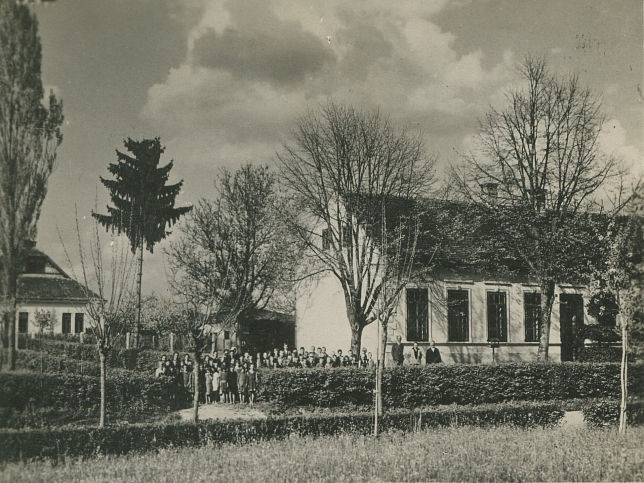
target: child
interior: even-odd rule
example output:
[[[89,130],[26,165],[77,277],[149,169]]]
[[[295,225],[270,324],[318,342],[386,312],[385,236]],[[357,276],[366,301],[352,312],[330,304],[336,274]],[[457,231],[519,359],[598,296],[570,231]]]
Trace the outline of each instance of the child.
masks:
[[[204,378],[205,376],[205,400],[206,404],[210,404],[213,390],[212,375],[210,366],[206,365],[204,368],[205,373]]]
[[[236,402],[237,384],[237,373],[238,363],[236,363],[234,367],[229,371],[228,376],[228,387],[229,401],[232,405]]]
[[[223,402],[228,404],[229,400],[228,374],[228,366],[224,363],[221,371],[219,376],[220,392],[221,397],[223,397]]]
[[[215,366],[212,373],[212,381],[213,391],[212,398],[213,402],[215,402],[219,401],[220,376],[220,374],[217,367]]]
[[[255,371],[254,366],[251,365],[248,372],[247,377],[247,381],[248,395],[250,406],[252,407],[254,403],[257,386],[257,374]]]
[[[247,375],[245,367],[241,367],[238,372],[238,391],[240,403],[246,403],[247,379]]]

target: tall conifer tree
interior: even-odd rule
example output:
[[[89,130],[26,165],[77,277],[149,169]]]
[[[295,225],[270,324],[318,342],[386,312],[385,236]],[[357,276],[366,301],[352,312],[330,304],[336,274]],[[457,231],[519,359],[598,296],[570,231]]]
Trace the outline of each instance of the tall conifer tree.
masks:
[[[117,162],[108,164],[108,170],[115,179],[100,178],[103,185],[108,189],[113,206],[107,206],[108,215],[93,213],[98,222],[107,229],[120,234],[124,233],[129,239],[133,253],[139,252],[138,278],[137,282],[138,298],[135,345],[138,348],[141,314],[141,301],[143,258],[144,248],[153,253],[154,246],[171,233],[165,228],[176,223],[182,215],[190,211],[192,206],[175,207],[175,202],[183,184],[183,180],[171,185],[166,184],[173,165],[173,160],[164,166],[159,166],[161,156],[165,149],[158,138],[136,141],[129,138],[123,143],[130,155],[117,150]]]

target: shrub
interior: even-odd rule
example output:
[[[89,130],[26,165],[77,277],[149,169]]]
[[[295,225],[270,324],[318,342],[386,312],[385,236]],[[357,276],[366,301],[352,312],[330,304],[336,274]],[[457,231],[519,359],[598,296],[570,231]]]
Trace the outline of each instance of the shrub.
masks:
[[[79,360],[98,363],[98,355],[95,344],[83,344],[65,339],[49,338],[44,338],[40,340],[37,338],[28,338],[27,349],[40,352],[41,348],[45,354],[58,358]],[[170,355],[166,352],[158,351],[118,348],[111,351],[108,355],[106,362],[108,366],[116,368],[129,369],[152,373],[154,372],[162,355]]]
[[[530,401],[562,400],[584,398],[615,398],[620,393],[619,364],[601,363],[514,363],[494,365],[447,365],[394,367],[386,370],[383,375],[383,398],[385,406],[410,408],[428,405],[475,404],[525,400]],[[374,371],[348,368],[333,369],[262,370],[259,374],[258,400],[273,401],[282,406],[304,406],[331,407],[353,404],[360,406],[373,404]],[[635,390],[644,387],[644,365],[631,365],[629,373],[629,384]]]
[[[37,421],[47,424],[43,418],[29,418],[29,413],[44,407],[59,412],[69,418],[71,414],[77,420],[97,417],[99,411],[100,401],[100,392],[99,379],[95,377],[66,374],[0,373],[0,408],[9,408],[23,419]],[[126,419],[132,417],[138,417],[147,413],[167,411],[174,408],[173,397],[177,391],[174,383],[168,378],[157,378],[128,371],[113,371],[106,378],[106,398],[108,419]],[[6,417],[1,419],[7,424]]]
[[[201,421],[198,425],[182,423],[133,425],[102,428],[61,428],[48,431],[42,430],[0,431],[0,461],[25,460],[34,458],[87,457],[99,454],[123,454],[172,446],[190,446],[208,443],[237,443],[282,438],[292,434],[317,436],[330,434],[351,433],[370,434],[373,426],[373,416],[369,413],[354,413],[318,416],[290,416],[255,420]],[[437,408],[409,411],[401,410],[386,414],[381,420],[382,431],[392,430],[411,431],[440,426],[461,425],[487,425],[510,424],[521,427],[548,426],[557,424],[564,412],[552,403],[515,404]]]
[[[586,346],[578,349],[577,357],[580,362],[620,362],[621,360],[622,352],[621,347],[599,346]],[[628,359],[631,363],[635,361],[633,354],[628,353]]]
[[[619,423],[620,401],[616,400],[602,400],[591,402],[583,406],[582,410],[585,422],[591,426],[597,427],[615,425]],[[632,425],[644,423],[644,401],[634,401],[627,404],[627,423]]]

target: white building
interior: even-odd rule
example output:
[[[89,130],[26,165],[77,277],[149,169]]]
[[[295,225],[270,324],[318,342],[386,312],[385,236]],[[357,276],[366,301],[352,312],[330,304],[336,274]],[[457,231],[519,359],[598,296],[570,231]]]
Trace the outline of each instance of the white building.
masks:
[[[540,310],[540,287],[527,274],[508,276],[496,274],[494,269],[477,266],[475,261],[461,269],[458,262],[471,256],[471,249],[477,242],[475,234],[464,245],[460,239],[452,240],[446,247],[444,260],[457,262],[443,266],[440,260],[427,281],[408,284],[402,292],[396,312],[389,324],[387,353],[398,335],[409,348],[416,341],[423,350],[434,340],[445,362],[491,362],[493,357],[490,340],[499,340],[499,347],[494,349],[497,361],[522,361],[535,360],[539,343],[538,318]],[[324,275],[309,279],[298,287],[296,295],[296,346],[326,347],[327,352],[350,348],[351,332],[346,313],[344,295],[339,280],[329,272]],[[588,292],[583,285],[563,284],[556,286],[551,318],[549,355],[551,360],[572,360],[575,349],[583,342],[578,335],[578,329],[592,320],[584,310]],[[364,327],[361,344],[376,356],[378,340],[376,322]],[[320,237],[323,250],[328,243],[323,232]],[[484,235],[493,239],[496,234],[488,230]],[[434,210],[441,210],[444,206],[434,205]]]
[[[497,361],[523,361],[536,360],[538,345],[537,319],[540,300],[539,287],[534,284],[490,279],[490,280],[463,277],[442,280],[420,285],[410,284],[402,293],[396,314],[389,323],[388,346],[400,335],[404,344],[410,347],[416,341],[425,351],[432,339],[440,350],[444,362],[492,362],[492,354],[489,339],[498,339],[500,343],[495,352]],[[328,275],[299,286],[296,308],[296,343],[297,347],[324,346],[329,352],[350,347],[351,333],[345,309],[345,302],[340,284],[334,276]],[[581,324],[590,319],[584,308],[587,291],[584,286],[562,285],[556,287],[551,319],[549,356],[551,360],[570,359],[575,342],[572,315]],[[377,325],[373,322],[363,330],[362,345],[375,354],[377,345]],[[564,331],[560,330],[563,319]]]
[[[48,311],[53,317],[54,323],[49,333],[76,334],[84,333],[86,326],[86,316],[85,306],[87,295],[83,286],[71,277],[46,254],[36,248],[33,242],[29,248],[23,272],[19,275],[17,305],[17,324],[16,337],[38,333],[40,329],[36,323],[36,312],[41,311]]]

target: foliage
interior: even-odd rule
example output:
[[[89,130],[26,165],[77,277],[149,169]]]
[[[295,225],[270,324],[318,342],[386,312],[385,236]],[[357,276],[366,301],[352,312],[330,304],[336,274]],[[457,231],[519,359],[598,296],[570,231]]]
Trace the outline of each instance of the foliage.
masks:
[[[39,328],[39,332],[44,332],[45,330],[52,331],[57,323],[56,314],[55,310],[53,309],[48,310],[44,309],[38,309],[35,312],[34,320],[35,318],[35,325]]]
[[[28,247],[27,242],[36,238],[37,224],[47,191],[47,183],[54,166],[57,148],[62,141],[61,127],[63,120],[62,103],[52,93],[45,99],[41,76],[41,45],[36,17],[27,6],[11,0],[0,0],[0,113],[0,202],[0,302],[9,352],[9,366],[13,369],[15,362],[16,305],[18,275],[21,270]]]
[[[598,427],[612,425],[617,425],[619,421],[620,409],[620,401],[616,399],[608,400],[595,401],[586,405],[582,409],[585,422],[591,426]],[[636,401],[628,404],[628,425],[644,423],[644,402],[640,401]]]
[[[92,212],[93,217],[105,228],[119,234],[124,233],[130,241],[132,254],[139,250],[138,291],[138,307],[136,323],[136,337],[135,346],[138,346],[138,334],[140,329],[141,311],[143,256],[144,245],[152,254],[155,245],[167,236],[166,226],[175,224],[181,216],[189,212],[192,207],[175,207],[175,201],[183,185],[183,181],[170,185],[166,184],[173,165],[173,160],[163,167],[159,167],[160,158],[165,149],[158,138],[136,141],[129,138],[123,142],[130,155],[117,150],[117,162],[108,164],[108,170],[116,179],[100,178],[102,183],[109,191],[113,206],[107,206],[108,215]]]
[[[583,362],[605,362],[618,363],[621,359],[621,347],[601,346],[585,346],[578,349],[576,361]],[[634,357],[629,357],[629,361],[635,362]]]
[[[526,363],[522,364],[478,365],[442,365],[415,367],[396,367],[385,370],[383,376],[383,401],[387,408],[410,408],[430,405],[491,403],[509,401],[540,401],[585,398],[615,398],[620,392],[619,364],[599,363],[563,363],[559,364]],[[373,404],[374,372],[361,369],[305,369],[285,370],[261,370],[258,376],[258,400],[275,402],[282,407],[301,406],[333,407],[349,404],[368,406]],[[630,375],[630,384],[634,389],[644,387],[644,365],[634,365]]]
[[[173,160],[163,167],[159,166],[160,158],[165,149],[157,138],[138,141],[128,138],[123,142],[130,155],[117,150],[117,162],[108,164],[108,170],[116,179],[100,178],[102,183],[109,191],[113,205],[107,207],[108,215],[92,213],[102,226],[109,230],[128,235],[133,254],[144,245],[153,253],[154,245],[167,237],[166,226],[175,224],[182,215],[190,211],[190,207],[174,207],[176,198],[182,187],[183,181],[170,185],[166,184],[173,165]]]
[[[211,300],[215,310],[214,317],[220,329],[230,326],[235,328],[238,316],[256,309],[262,309],[277,299],[285,299],[291,288],[294,268],[298,260],[294,243],[280,216],[287,207],[286,202],[280,194],[275,175],[266,167],[247,164],[234,172],[223,170],[216,184],[218,197],[214,200],[201,199],[181,226],[181,238],[171,244],[167,252],[169,259],[172,289],[184,300],[194,299],[196,292],[204,300]]]
[[[74,414],[77,419],[99,418],[100,403],[99,398],[100,388],[99,379],[95,377],[70,374],[5,373],[4,373],[0,373],[0,407],[9,408],[20,413],[38,408],[45,408]],[[128,371],[113,371],[106,380],[107,413],[116,420],[153,412],[164,412],[172,409],[175,386],[172,380],[164,378],[156,378],[152,375],[143,375]]]
[[[371,434],[373,421],[371,413],[352,413],[317,416],[290,416],[255,420],[203,421],[197,425],[187,424],[133,425],[100,429],[77,428],[69,429],[6,431],[0,433],[0,445],[4,450],[0,455],[0,461],[40,457],[57,458],[61,456],[90,456],[98,454],[123,454],[172,446],[192,446],[204,444],[244,443],[281,438],[294,435],[309,436],[350,433]],[[434,427],[470,425],[479,426],[491,426],[505,424],[526,428],[540,426],[552,426],[562,418],[563,412],[555,404],[541,403],[522,403],[468,407],[454,407],[393,412],[386,415],[381,422],[384,430],[414,431]]]
[[[45,372],[62,372],[55,367],[65,367],[64,371],[69,371],[80,374],[80,367],[81,363],[86,370],[94,370],[88,368],[93,364],[99,365],[99,358],[95,346],[70,342],[43,339],[41,343],[38,339],[27,339],[27,349],[18,353],[17,362],[18,366],[24,368],[31,368],[36,355],[32,352],[42,349],[45,354]],[[111,368],[135,370],[152,374],[156,368],[159,361],[164,354],[169,356],[169,353],[161,351],[126,349],[122,347],[110,351],[106,356],[106,365]]]

